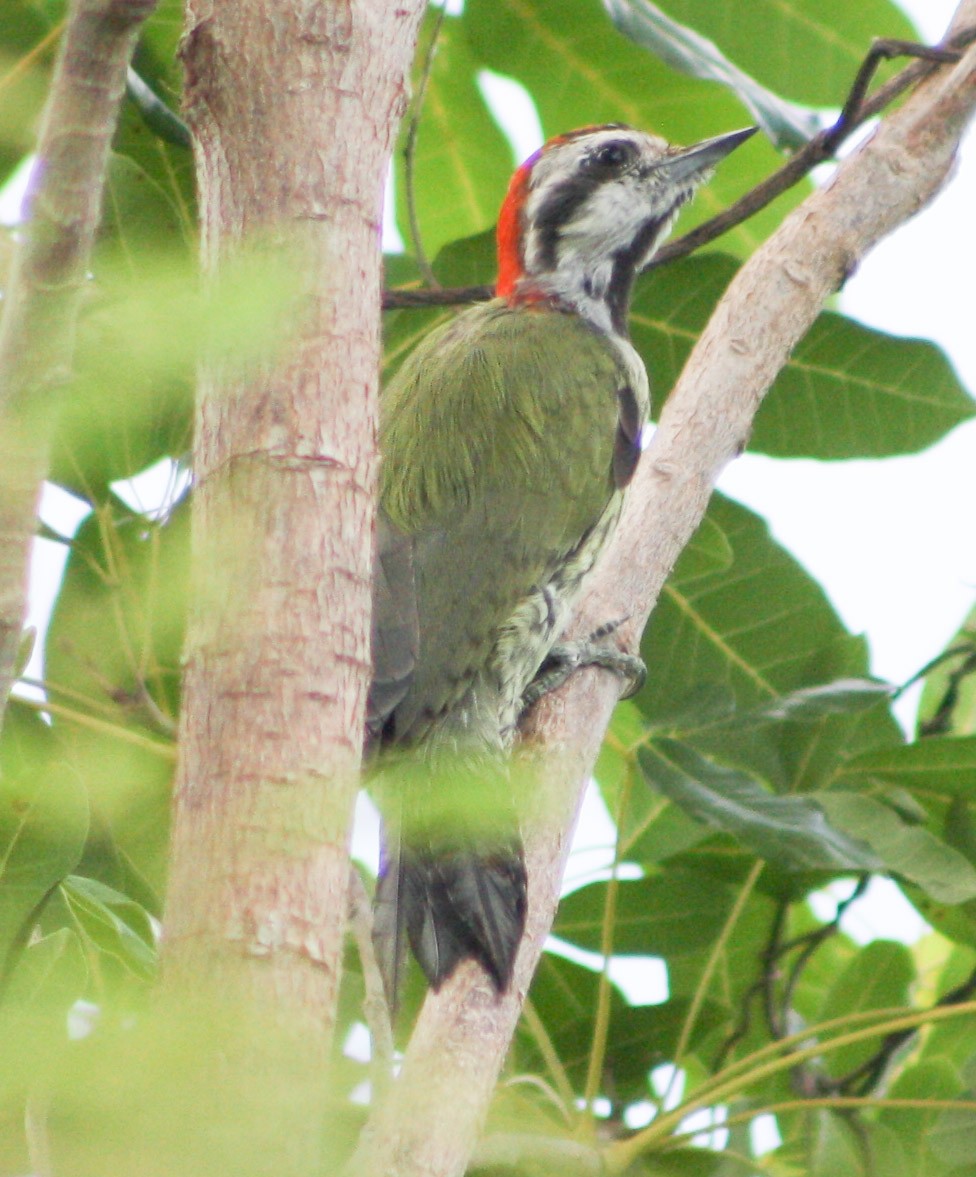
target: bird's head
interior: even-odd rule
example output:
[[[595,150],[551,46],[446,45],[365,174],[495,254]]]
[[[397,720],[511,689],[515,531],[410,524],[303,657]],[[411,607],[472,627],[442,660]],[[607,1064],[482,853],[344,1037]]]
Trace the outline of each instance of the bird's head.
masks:
[[[498,295],[513,303],[549,303],[578,312],[601,328],[625,334],[633,279],[650,261],[683,206],[710,176],[715,165],[757,129],[749,128],[713,138],[690,147],[673,146],[656,136],[615,123],[583,128],[551,139],[515,172],[501,210],[498,225]]]

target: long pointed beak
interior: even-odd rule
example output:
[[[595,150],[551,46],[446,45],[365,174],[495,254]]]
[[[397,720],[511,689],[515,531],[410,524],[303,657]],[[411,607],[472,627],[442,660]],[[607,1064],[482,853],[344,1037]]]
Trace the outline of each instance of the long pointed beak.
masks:
[[[696,177],[715,166],[742,143],[756,133],[759,127],[753,126],[711,138],[686,148],[682,148],[661,160],[656,167],[666,172],[670,181],[679,182]]]

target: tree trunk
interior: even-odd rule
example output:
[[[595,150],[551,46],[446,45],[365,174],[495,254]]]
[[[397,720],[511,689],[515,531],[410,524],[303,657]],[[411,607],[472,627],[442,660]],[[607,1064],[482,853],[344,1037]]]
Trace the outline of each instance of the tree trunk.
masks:
[[[164,993],[183,999],[195,992],[232,994],[278,1028],[312,1071],[324,1072],[334,1022],[346,909],[349,832],[369,671],[369,629],[381,268],[379,246],[383,183],[401,113],[423,0],[348,0],[310,4],[294,0],[188,0],[184,45],[187,118],[194,135],[201,213],[203,268],[215,284],[241,253],[285,259],[293,271],[288,338],[275,356],[246,370],[214,361],[201,371],[194,452],[193,530],[194,598],[187,642],[171,873],[164,928]],[[318,1130],[311,1107],[303,1155],[309,1167]]]

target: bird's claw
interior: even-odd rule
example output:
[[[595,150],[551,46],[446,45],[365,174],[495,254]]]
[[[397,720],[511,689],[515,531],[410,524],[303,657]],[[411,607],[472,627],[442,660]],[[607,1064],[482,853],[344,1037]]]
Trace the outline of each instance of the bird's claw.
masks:
[[[642,659],[606,644],[606,638],[613,634],[622,624],[621,620],[602,625],[585,639],[554,644],[535,677],[524,692],[522,700],[523,710],[526,710],[547,694],[561,687],[576,670],[590,666],[597,666],[616,674],[625,681],[620,698],[628,698],[640,691],[646,681],[647,669]]]

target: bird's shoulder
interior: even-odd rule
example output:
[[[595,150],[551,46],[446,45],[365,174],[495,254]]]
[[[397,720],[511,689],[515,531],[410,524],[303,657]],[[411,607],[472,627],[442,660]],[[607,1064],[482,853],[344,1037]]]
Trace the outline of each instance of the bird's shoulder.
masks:
[[[605,483],[614,461],[614,437],[621,411],[620,390],[632,390],[640,417],[647,417],[647,387],[643,367],[630,345],[602,334],[576,315],[544,307],[510,307],[500,299],[464,311],[420,343],[384,391],[381,410],[382,498],[390,517],[401,523],[457,509],[474,486],[485,488],[495,481],[529,490],[564,467],[570,454],[576,478]]]

